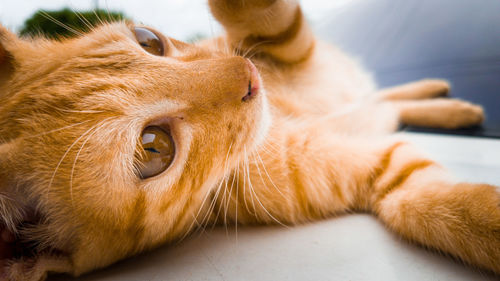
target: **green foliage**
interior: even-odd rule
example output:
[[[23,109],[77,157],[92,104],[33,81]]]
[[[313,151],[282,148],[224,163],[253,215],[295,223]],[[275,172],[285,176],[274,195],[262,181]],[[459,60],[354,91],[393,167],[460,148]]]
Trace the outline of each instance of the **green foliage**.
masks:
[[[89,31],[89,26],[94,26],[98,25],[102,22],[109,22],[122,20],[127,18],[120,12],[110,12],[101,9],[90,11],[73,11],[68,8],[61,9],[63,10],[51,11],[39,10],[30,18],[26,20],[20,34],[24,36],[32,36],[41,34],[49,38],[70,37],[76,36],[75,32],[68,29],[73,29],[81,32],[85,32]],[[64,27],[64,25],[70,28]]]

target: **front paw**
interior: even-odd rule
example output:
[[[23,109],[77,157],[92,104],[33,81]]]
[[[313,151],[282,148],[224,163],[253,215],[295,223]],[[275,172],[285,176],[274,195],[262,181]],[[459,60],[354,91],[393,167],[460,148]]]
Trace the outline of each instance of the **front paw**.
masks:
[[[297,1],[293,0],[288,1],[282,0],[210,0],[209,5],[211,12],[218,21],[228,29],[234,32],[239,31],[244,33],[249,32],[254,35],[267,34],[273,34],[278,33],[283,30],[293,21],[298,5]]]
[[[457,99],[439,98],[430,99],[411,101],[395,101],[393,103],[399,111],[400,115],[400,119],[404,124],[416,126],[449,129],[455,129],[475,126],[479,125],[484,121],[485,117],[483,108],[481,106]]]
[[[212,9],[220,9],[228,11],[237,12],[247,12],[256,9],[264,9],[269,7],[279,0],[255,0],[251,1],[247,0],[209,0],[209,4]]]
[[[485,117],[484,110],[482,106],[471,103],[464,101],[455,99],[451,99],[447,101],[449,104],[442,113],[447,117],[448,121],[448,128],[453,129],[459,128],[470,127],[480,125],[484,121]]]
[[[55,254],[43,254],[35,257],[24,257],[14,260],[2,260],[3,264],[3,268],[0,272],[0,281],[42,281],[46,279],[49,272],[64,273],[72,273],[72,264],[67,256]]]

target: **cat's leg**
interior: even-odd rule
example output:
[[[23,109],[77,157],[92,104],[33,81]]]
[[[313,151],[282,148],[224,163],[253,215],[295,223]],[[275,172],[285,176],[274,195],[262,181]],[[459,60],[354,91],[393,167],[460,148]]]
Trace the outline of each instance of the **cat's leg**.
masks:
[[[438,98],[434,99],[420,100],[396,101],[391,103],[398,109],[400,120],[403,124],[427,127],[453,129],[468,127],[479,125],[484,121],[484,111],[482,107],[459,99],[453,99]]]
[[[228,179],[228,189],[224,191],[219,210],[223,209],[219,218],[244,223],[274,223],[293,224],[322,218],[349,211],[366,211],[375,213],[394,231],[411,241],[452,255],[470,264],[500,273],[500,194],[494,187],[486,185],[456,184],[443,168],[417,151],[412,145],[395,139],[367,140],[331,135],[317,127],[299,127],[294,123],[287,129],[290,133],[279,134],[280,128],[286,128],[287,124],[279,124],[269,142],[240,166],[237,173]]]
[[[335,111],[320,118],[316,118],[310,121],[314,123],[322,122],[328,130],[336,132],[357,135],[388,134],[397,130],[399,123],[410,125],[426,127],[453,129],[475,126],[481,124],[484,119],[484,111],[480,106],[464,101],[456,99],[438,98],[433,99],[374,102],[361,103],[353,106],[344,112],[341,110]]]
[[[432,98],[445,96],[449,93],[450,87],[449,83],[447,81],[438,79],[425,79],[423,80],[417,81],[389,88],[382,89],[376,93],[378,99],[387,101],[406,100],[413,100],[428,99]]]
[[[405,124],[427,127],[453,129],[472,126],[481,124],[484,119],[484,112],[481,106],[477,105],[458,99],[451,99],[439,98],[447,95],[450,88],[449,83],[443,80],[427,79],[380,90],[376,94],[376,99],[384,103],[390,103],[399,111],[399,121]]]
[[[391,229],[408,240],[442,252],[448,253],[468,263],[500,273],[500,193],[497,187],[484,184],[454,183],[447,178],[444,170],[434,163],[420,156],[411,155],[411,147],[401,145],[387,150],[385,164],[374,184],[375,191],[372,201],[372,209],[385,224]]]
[[[293,0],[209,0],[211,10],[216,19],[224,26],[227,33],[227,39],[232,47],[244,54],[258,54],[266,56],[282,62],[291,63],[302,61],[308,58],[311,54],[314,47],[314,37],[302,13],[297,1]]]
[[[484,112],[482,107],[462,100],[442,98],[434,98],[436,99],[414,100],[408,100],[361,103],[353,106],[344,112],[340,110],[312,120],[311,122],[323,122],[325,126],[329,130],[339,133],[344,133],[356,135],[383,134],[394,132],[397,130],[399,123],[417,126],[437,128],[455,129],[480,125],[484,119]]]

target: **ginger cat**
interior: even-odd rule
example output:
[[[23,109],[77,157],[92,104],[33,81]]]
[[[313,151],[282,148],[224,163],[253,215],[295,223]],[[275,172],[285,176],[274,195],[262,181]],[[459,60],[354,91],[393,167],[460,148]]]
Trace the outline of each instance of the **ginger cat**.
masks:
[[[211,12],[226,27],[226,36],[193,44],[188,44],[169,38],[150,28],[126,23],[106,24],[79,38],[57,41],[19,38],[0,26],[0,242],[1,280],[44,280],[49,272],[67,273],[74,276],[109,265],[121,259],[182,238],[197,228],[209,224],[298,224],[353,211],[370,212],[405,239],[449,254],[471,265],[500,273],[500,195],[494,186],[480,184],[458,183],[438,164],[419,153],[412,145],[391,136],[399,122],[433,127],[456,128],[478,124],[484,119],[481,107],[459,100],[441,98],[450,90],[446,81],[427,80],[378,91],[369,74],[342,52],[314,38],[296,1],[276,0],[209,0]]]

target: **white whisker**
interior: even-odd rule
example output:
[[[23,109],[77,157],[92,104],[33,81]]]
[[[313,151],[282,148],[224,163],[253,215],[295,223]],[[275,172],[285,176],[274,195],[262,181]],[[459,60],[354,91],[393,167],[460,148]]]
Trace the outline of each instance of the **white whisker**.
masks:
[[[282,197],[286,199],[286,197],[281,191],[275,184],[267,170],[264,162],[260,156],[258,152],[259,151],[256,151],[256,155],[258,159],[262,165],[262,166],[267,177],[271,183],[271,184]],[[260,169],[259,172],[260,174]]]
[[[83,33],[63,23],[56,19],[46,12],[44,11],[40,11],[40,14],[54,23],[77,35],[79,36],[83,36]]]
[[[75,159],[73,163],[70,175],[70,196],[72,204],[73,204],[73,180],[75,168],[77,162],[80,154],[86,144],[93,135],[106,124],[105,123],[104,121],[111,118],[107,118],[100,122],[102,124],[101,125],[97,127],[96,126],[92,127],[95,128],[92,133],[88,134],[86,138],[82,144],[75,157]]]
[[[260,205],[265,213],[273,220],[279,224],[287,228],[289,227],[283,223],[273,216],[267,209],[260,200],[257,194],[254,190],[252,186],[250,184],[250,188],[251,192],[253,192],[259,205]]]
[[[47,192],[47,197],[49,196],[51,188],[57,172],[60,166],[67,155],[72,148],[77,143],[86,135],[97,126],[99,125],[97,124],[96,124],[82,134],[71,144],[62,156],[57,165],[55,168],[55,169],[49,182]]]
[[[243,163],[244,175],[244,181],[245,183],[247,178],[250,186],[251,183],[250,178],[250,172],[249,167],[248,158],[246,150],[246,147],[244,147],[244,159]],[[250,192],[251,201],[252,201],[253,210],[251,213],[248,209],[247,203],[245,199],[244,199],[246,207],[248,212],[256,217],[257,217],[255,203],[254,198],[252,192]],[[246,195],[246,190],[245,193]]]
[[[233,172],[231,186],[230,184],[230,189],[228,193],[228,200],[226,204],[225,202],[224,213],[224,223],[227,227],[227,213],[232,199],[233,189],[234,185],[235,187],[235,181],[239,174],[239,164],[236,166],[236,170],[237,171]],[[237,224],[237,209],[236,210],[236,217],[235,224]],[[235,201],[236,205],[236,209],[238,200],[236,196],[236,198]],[[238,195],[237,191],[238,187],[236,187],[236,195],[237,197]],[[228,230],[226,226],[226,235],[228,234]],[[238,162],[239,163],[239,159]]]
[[[92,30],[93,27],[91,23],[79,12],[74,9],[75,8],[70,7],[71,10],[79,19],[88,29],[89,31]]]
[[[90,122],[90,120],[87,120],[85,121],[73,124],[56,129],[55,129],[41,133],[34,135],[23,137],[25,139],[35,138],[38,137],[50,134],[56,132],[60,131],[77,126],[83,124]]]
[[[224,201],[226,197],[227,188],[228,178],[229,170],[228,172],[229,167],[229,163],[228,161],[230,153],[232,148],[233,143],[232,141],[228,149],[224,163],[224,176],[223,180],[224,184],[224,194],[222,199],[221,200],[220,205],[217,212],[216,217],[218,221],[218,219],[222,209],[223,204],[224,206]],[[215,226],[216,222],[215,221],[213,226]]]

